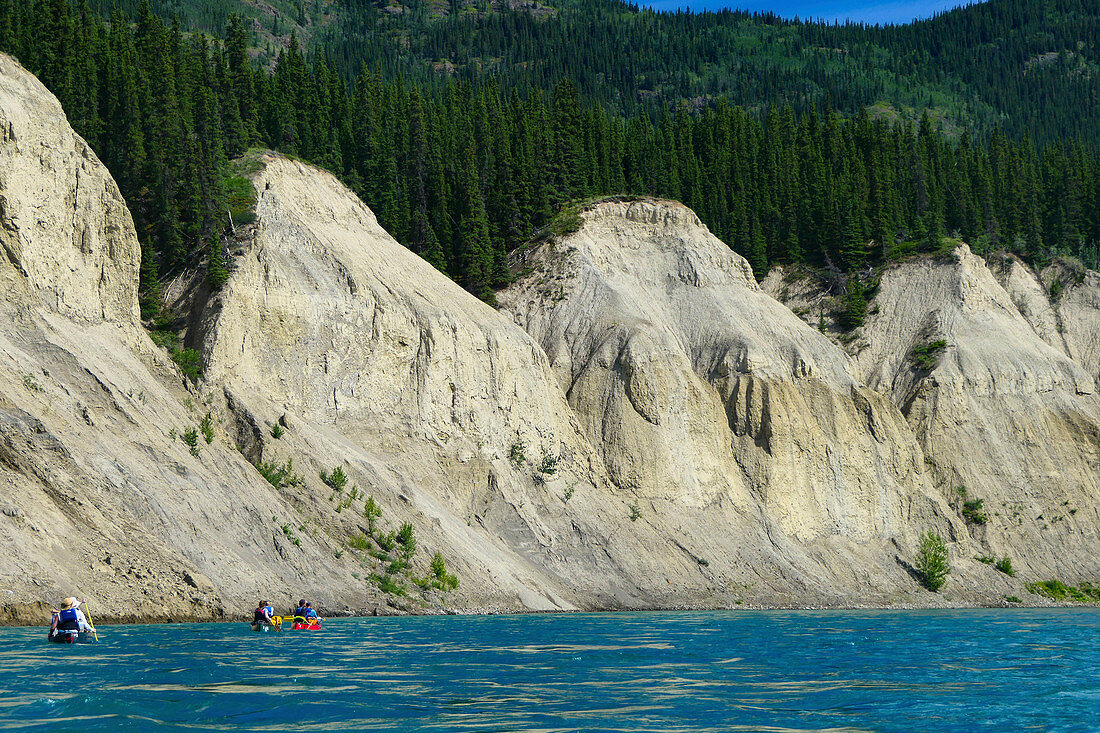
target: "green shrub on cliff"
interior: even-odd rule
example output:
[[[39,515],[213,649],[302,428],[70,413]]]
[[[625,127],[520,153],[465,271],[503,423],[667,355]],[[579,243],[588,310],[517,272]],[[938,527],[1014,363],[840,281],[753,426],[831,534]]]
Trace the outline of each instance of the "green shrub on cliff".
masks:
[[[189,447],[192,454],[196,456],[199,454],[198,443],[198,431],[193,427],[192,427],[182,433],[181,436],[183,440]]]
[[[338,494],[342,492],[347,483],[348,478],[341,466],[337,466],[329,474],[321,470],[320,477],[324,483],[334,490]]]
[[[206,443],[211,444],[214,439],[214,430],[212,413],[208,411],[200,423],[200,429]]]
[[[293,472],[293,467],[292,458],[288,458],[285,464],[281,465],[275,462],[260,462],[255,466],[259,473],[275,488],[280,488],[300,485],[302,481],[301,477]]]
[[[915,346],[910,353],[910,357],[915,366],[919,369],[924,370],[929,370],[933,368],[937,365],[940,356],[946,348],[947,344],[945,340],[937,340],[921,345]]]
[[[1095,603],[1100,602],[1100,587],[1095,587],[1088,583],[1082,583],[1080,587],[1068,586],[1056,579],[1031,583],[1026,585],[1027,590],[1032,594],[1041,595],[1055,601],[1069,601],[1081,603]]]
[[[401,524],[396,536],[396,540],[402,546],[401,555],[407,563],[414,555],[417,545],[414,535],[414,530],[411,523],[406,522]]]
[[[943,586],[950,571],[949,554],[943,539],[937,534],[929,530],[922,535],[919,541],[916,568],[923,584],[930,590],[934,592],[939,590]]]
[[[436,552],[433,556],[431,562],[431,570],[433,578],[431,585],[436,588],[444,591],[456,589],[459,584],[458,580],[455,576],[448,573],[446,567],[445,560],[440,552]]]
[[[961,513],[964,519],[969,523],[980,525],[986,524],[989,518],[983,509],[984,500],[981,497],[976,499],[965,501],[962,506]]]
[[[364,506],[363,514],[368,523],[368,534],[374,537],[377,519],[382,515],[382,509],[373,496],[369,495],[366,500]]]

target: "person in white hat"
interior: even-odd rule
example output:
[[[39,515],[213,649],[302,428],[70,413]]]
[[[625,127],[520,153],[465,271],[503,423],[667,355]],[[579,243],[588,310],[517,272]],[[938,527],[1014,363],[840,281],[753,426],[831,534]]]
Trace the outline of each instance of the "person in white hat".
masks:
[[[71,641],[72,636],[81,632],[95,633],[95,629],[89,623],[85,615],[79,608],[81,602],[74,597],[68,597],[63,600],[61,610],[54,609],[49,634],[50,641],[66,642]]]

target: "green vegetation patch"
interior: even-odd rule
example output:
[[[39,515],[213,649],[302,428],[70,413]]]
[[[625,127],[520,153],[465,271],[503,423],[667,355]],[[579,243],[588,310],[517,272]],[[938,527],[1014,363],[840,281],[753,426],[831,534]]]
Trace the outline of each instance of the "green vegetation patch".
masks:
[[[546,225],[536,231],[533,237],[534,241],[543,241],[549,239],[561,239],[579,230],[583,222],[582,214],[587,210],[601,203],[614,202],[629,202],[641,200],[642,196],[620,195],[593,197],[568,202],[562,205],[558,212],[548,221]]]
[[[918,547],[916,569],[925,587],[934,592],[939,590],[944,584],[947,576],[951,570],[948,550],[942,538],[937,534],[929,530],[922,535]]]
[[[258,472],[275,488],[281,488],[302,485],[302,478],[293,471],[293,463],[292,458],[288,458],[286,462],[280,465],[276,462],[264,462],[262,461],[255,466]]]
[[[1046,597],[1056,601],[1067,601],[1081,603],[1100,603],[1100,588],[1090,583],[1082,583],[1079,587],[1069,586],[1056,579],[1030,583],[1025,586],[1030,593]]]
[[[915,346],[910,353],[910,359],[917,368],[923,370],[931,370],[937,365],[940,357],[947,347],[947,341],[940,339],[921,345]]]
[[[341,494],[347,483],[348,478],[341,466],[337,466],[329,473],[322,471],[320,473],[321,480],[338,494]]]
[[[371,573],[370,577],[371,581],[375,583],[382,592],[390,595],[403,596],[407,596],[407,588],[390,574],[379,575]]]
[[[202,373],[203,363],[201,352],[194,349],[183,347],[178,333],[166,330],[159,329],[149,332],[150,337],[154,344],[167,350],[171,358],[184,376],[192,382],[197,382]]]
[[[443,556],[440,552],[436,552],[433,556],[431,562],[431,572],[432,574],[431,585],[436,588],[444,591],[456,589],[460,583],[457,578],[447,572],[445,560]]]
[[[848,284],[844,293],[840,300],[840,309],[837,315],[837,323],[844,332],[848,333],[863,325],[866,318],[867,306],[867,289],[863,283],[853,278]]]
[[[256,219],[255,208],[257,200],[257,193],[251,181],[239,176],[233,176],[223,180],[223,189],[225,193],[227,209],[235,226],[251,224]]]
[[[983,509],[984,500],[980,498],[965,501],[962,507],[961,514],[967,523],[982,525],[987,523],[989,518]]]

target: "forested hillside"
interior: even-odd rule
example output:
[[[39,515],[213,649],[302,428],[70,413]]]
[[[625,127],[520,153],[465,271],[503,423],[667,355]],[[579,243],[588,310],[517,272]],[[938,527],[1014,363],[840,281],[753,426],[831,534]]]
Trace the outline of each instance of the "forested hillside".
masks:
[[[304,47],[321,51],[348,83],[365,67],[390,78],[398,75],[418,85],[440,84],[453,77],[475,79],[490,75],[506,90],[549,89],[568,78],[585,102],[596,101],[620,113],[652,112],[682,103],[695,110],[713,104],[720,95],[748,109],[789,104],[798,112],[826,104],[848,115],[863,107],[890,118],[929,111],[954,134],[964,125],[979,135],[998,127],[1011,137],[1030,136],[1037,144],[1072,137],[1100,144],[1100,3],[1096,0],[992,0],[904,26],[875,27],[800,22],[738,11],[657,13],[616,0],[553,0],[508,3],[482,0],[149,0],[150,12],[165,19],[177,18],[183,31],[202,30],[220,37],[234,12],[244,19],[257,54],[271,59],[294,32]],[[142,0],[88,0],[91,9],[104,17],[115,7],[134,18]]]
[[[732,11],[661,13],[640,10],[616,0],[583,0],[557,3],[555,13],[523,7],[486,14],[470,10],[429,22],[423,2],[409,2],[401,13],[383,11],[368,2],[343,11],[343,20],[322,34],[330,62],[343,69],[379,68],[423,81],[440,78],[441,71],[473,79],[489,72],[506,87],[547,89],[568,78],[584,97],[624,113],[667,108],[678,103],[699,109],[722,95],[749,109],[790,104],[798,112],[827,104],[850,115],[872,104],[886,115],[929,109],[954,127],[964,124],[983,134],[998,126],[1014,137],[1031,136],[1037,143],[1074,136],[1100,143],[1100,3],[1095,0],[994,0],[906,26],[886,28],[788,21],[774,16]]]
[[[753,97],[715,68],[698,77],[691,66],[709,58],[727,65],[759,54],[728,55],[705,40],[722,35],[696,27],[699,43],[686,53],[662,27],[692,29],[703,16],[634,13],[619,5],[579,6],[542,19],[511,11],[484,16],[471,12],[421,26],[421,41],[433,49],[435,29],[465,29],[489,43],[493,24],[519,24],[497,37],[516,40],[507,53],[561,47],[545,64],[502,63],[500,74],[444,75],[400,71],[401,58],[372,67],[349,84],[342,73],[352,66],[350,35],[307,56],[293,34],[272,70],[251,60],[255,28],[231,14],[219,40],[166,23],[141,0],[133,17],[116,10],[105,22],[86,0],[0,0],[0,48],[12,52],[59,96],[74,126],[107,163],[132,208],[144,248],[143,286],[150,295],[158,278],[213,254],[216,274],[226,202],[239,184],[225,163],[253,146],[269,147],[319,163],[340,175],[398,239],[485,300],[509,278],[505,254],[544,227],[568,226],[567,202],[608,194],[650,194],[682,200],[763,275],[774,262],[804,262],[829,272],[850,272],[920,249],[939,247],[943,235],[961,235],[978,251],[1004,247],[1040,263],[1060,254],[1077,256],[1094,267],[1100,254],[1100,161],[1092,144],[1051,133],[1052,141],[1037,146],[1027,128],[944,135],[928,114],[915,123],[857,105],[845,116],[825,102],[846,99],[844,87],[796,69],[773,78],[747,71],[729,78],[765,81],[773,91]],[[972,30],[953,13],[938,20],[890,31],[801,25],[824,35],[807,48],[862,32],[910,38],[912,59],[928,57],[951,22],[975,44],[1000,27],[975,20]],[[648,90],[674,97],[706,78],[730,94],[691,105],[619,104]],[[611,36],[579,44],[569,64],[563,30],[589,8]],[[1096,110],[1057,86],[1048,88],[1049,104],[1084,124]],[[1094,33],[1072,62],[1084,64],[1073,82],[1095,98]],[[629,55],[633,33],[662,42],[671,55]],[[715,18],[787,32],[794,24],[722,13]],[[666,69],[667,92],[643,84],[653,65]],[[359,48],[369,61],[390,43],[383,34]],[[960,75],[936,72],[944,88],[965,84]],[[1040,63],[1042,74],[1071,62],[1066,56]],[[854,277],[848,297],[858,305],[864,285]],[[1087,10],[1084,4],[1053,13],[1077,18]],[[635,92],[599,101],[616,88]],[[359,8],[355,17],[372,18],[376,10]],[[817,83],[824,93],[798,95]],[[625,71],[611,79],[612,65]]]

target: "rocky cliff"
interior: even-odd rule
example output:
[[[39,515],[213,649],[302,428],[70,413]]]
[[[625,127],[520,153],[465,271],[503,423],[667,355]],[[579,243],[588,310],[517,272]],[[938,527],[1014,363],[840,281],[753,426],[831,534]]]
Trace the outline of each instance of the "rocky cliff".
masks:
[[[635,494],[653,521],[694,528],[685,539],[699,556],[750,569],[751,582],[780,598],[796,587],[801,594],[877,598],[911,589],[912,581],[895,561],[898,552],[908,555],[920,530],[950,524],[952,513],[930,488],[921,451],[894,405],[856,380],[842,351],[759,288],[746,261],[713,236],[690,210],[671,201],[608,201],[585,209],[577,232],[549,239],[522,252],[518,265],[527,274],[501,297],[503,305],[546,350],[561,386],[619,490]]]
[[[236,450],[225,431],[215,423],[210,445],[199,437],[193,451],[180,437],[196,427],[208,409],[201,394],[187,388],[164,351],[154,346],[139,322],[136,297],[140,251],[132,220],[113,180],[88,147],[70,128],[55,97],[11,58],[0,55],[0,247],[0,273],[5,295],[0,302],[0,536],[6,561],[0,566],[0,606],[4,619],[43,623],[42,611],[70,594],[95,598],[94,610],[114,618],[209,618],[247,609],[259,596],[313,588],[328,605],[365,604],[362,594],[348,592],[352,568],[331,567],[333,544],[307,534],[292,554],[281,527],[297,514]]]
[[[917,257],[884,268],[863,326],[845,337],[858,378],[891,398],[904,415],[919,443],[940,494],[961,510],[971,502],[966,537],[980,556],[1012,557],[1015,568],[1034,578],[1056,578],[1076,582],[1094,582],[1099,575],[1096,498],[1100,492],[1100,403],[1097,398],[1094,360],[1095,302],[1092,273],[1083,273],[1059,289],[1061,296],[1053,301],[1041,278],[1012,256],[991,256],[992,267],[961,244],[947,255]],[[766,285],[809,316],[830,310],[829,300],[812,280],[784,281],[781,273],[772,273]]]
[[[330,174],[268,154],[253,179],[258,195],[256,228],[224,291],[213,301],[200,327],[208,383],[224,391],[228,411],[236,416],[241,441],[263,461],[293,460],[310,480],[294,490],[338,538],[369,530],[361,513],[367,495],[382,505],[385,525],[413,524],[426,551],[441,550],[462,581],[452,601],[470,607],[557,609],[651,605],[666,596],[700,601],[698,567],[647,525],[630,523],[628,500],[611,491],[600,462],[555,384],[542,350],[526,334],[396,242],[376,222],[372,213]],[[339,466],[360,490],[344,515],[331,514],[332,491],[315,477]],[[266,427],[281,419],[291,428],[277,441]],[[639,553],[642,544],[663,549]],[[667,579],[681,579],[674,590]]]
[[[201,287],[168,287],[187,342],[203,352],[203,378],[191,385],[141,327],[136,304],[140,252],[132,221],[108,173],[66,122],[55,99],[14,61],[0,56],[0,272],[6,287],[0,314],[0,535],[9,562],[0,568],[3,618],[35,622],[60,595],[88,595],[113,618],[216,618],[243,613],[262,595],[284,603],[306,594],[328,609],[375,612],[877,604],[988,603],[1023,587],[970,557],[1010,552],[1028,579],[1096,579],[1096,274],[990,268],[964,250],[949,261],[920,260],[887,271],[861,339],[846,351],[755,284],[749,268],[680,204],[657,200],[607,201],[580,210],[572,233],[535,242],[516,257],[523,274],[500,298],[500,312],[481,303],[394,241],[364,205],[327,173],[270,153],[253,156],[249,173],[257,194],[255,223],[238,231],[228,283],[214,294]],[[957,567],[944,595],[924,592],[909,573],[918,534],[932,528],[951,540]],[[993,519],[978,527],[962,518],[956,484],[985,499]],[[813,286],[788,284],[774,294],[825,310]],[[947,345],[930,367],[914,368],[912,349],[940,340]],[[429,565],[436,551],[460,584],[449,590]],[[395,540],[403,524],[417,544]]]

